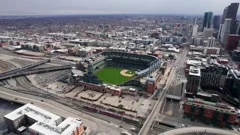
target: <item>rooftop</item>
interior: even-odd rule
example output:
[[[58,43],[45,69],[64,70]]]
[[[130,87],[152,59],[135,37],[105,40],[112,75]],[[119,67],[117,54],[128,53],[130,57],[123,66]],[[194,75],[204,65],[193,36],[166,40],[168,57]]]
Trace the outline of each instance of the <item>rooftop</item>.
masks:
[[[4,117],[10,120],[15,121],[19,121],[20,119],[24,119],[24,116],[26,116],[37,122],[35,123],[29,127],[29,130],[32,131],[36,132],[40,134],[49,135],[68,135],[74,133],[72,132],[77,130],[83,132],[83,129],[80,129],[80,128],[82,124],[81,120],[75,118],[69,117],[63,121],[61,117],[40,108],[31,104],[27,104],[6,115]]]
[[[38,122],[29,127],[29,129],[37,132],[42,134],[51,135],[66,135],[73,134],[71,133],[77,129],[75,128],[79,128],[79,126],[83,123],[79,120],[71,117],[69,117],[62,122],[62,123],[57,126],[51,125],[46,123],[40,122]]]
[[[196,60],[187,60],[187,65],[201,65],[202,61]]]
[[[186,102],[185,102],[186,104],[195,105],[201,107],[210,109],[225,113],[232,114],[237,114],[237,111],[233,109],[234,108],[228,106],[225,104],[217,102],[217,103],[206,101],[203,100],[198,98],[188,98]]]
[[[233,74],[235,78],[240,79],[240,71],[239,70],[235,70],[231,69],[231,71]]]
[[[190,66],[189,75],[194,76],[201,76],[200,67]]]
[[[49,123],[53,124],[54,123],[60,119],[61,119],[61,117],[47,111],[37,107],[31,104],[27,104],[23,106],[4,116],[6,118],[10,120],[14,121],[24,115],[26,115],[36,121],[42,122]]]

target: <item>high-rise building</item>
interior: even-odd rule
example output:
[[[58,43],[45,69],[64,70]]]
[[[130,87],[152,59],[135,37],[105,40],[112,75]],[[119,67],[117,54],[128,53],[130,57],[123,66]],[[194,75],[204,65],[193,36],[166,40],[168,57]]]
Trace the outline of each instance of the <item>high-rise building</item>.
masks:
[[[215,46],[215,38],[213,37],[208,37],[207,47],[208,45],[208,47],[212,47]]]
[[[219,55],[220,51],[220,48],[216,47],[204,47],[203,52],[203,54],[208,55]]]
[[[235,49],[232,53],[232,60],[235,61],[240,62],[240,50],[238,48],[236,51]],[[240,42],[239,41],[239,43],[240,43]]]
[[[224,24],[225,20],[227,17],[226,18],[228,10],[228,6],[224,8],[223,14],[221,18],[221,24]]]
[[[198,25],[194,24],[193,26],[192,37],[196,37],[198,32]]]
[[[193,38],[192,39],[192,44],[195,45],[203,45],[203,39],[199,37],[195,37]]]
[[[226,81],[225,89],[229,91],[233,97],[238,98],[240,98],[240,90],[239,92],[240,86],[240,72],[237,70],[232,69],[230,70],[229,71],[229,72],[227,76]]]
[[[213,31],[215,31],[211,28],[209,28],[205,27],[203,31],[203,37],[206,39],[208,39],[208,37],[212,37],[213,35]]]
[[[220,25],[220,16],[219,15],[215,15],[213,18],[213,28],[215,29],[219,29]]]
[[[225,84],[225,80],[228,72],[228,68],[222,65],[216,64],[208,64],[204,65],[201,69],[201,88],[213,88],[211,89],[216,88],[217,90],[220,86],[221,87],[223,88]]]
[[[201,75],[200,69],[199,67],[191,66],[190,67],[189,72],[187,80],[188,81],[187,84],[186,88],[186,92],[196,94],[198,91],[200,87]]]
[[[231,21],[233,20],[229,18],[226,18],[222,27],[220,38],[221,43],[225,45],[223,46],[225,46],[227,42],[227,38],[230,33]]]
[[[232,34],[230,34],[227,38],[227,43],[225,47],[226,50],[231,51],[232,51],[238,47],[240,40],[240,35]]]
[[[238,10],[239,4],[240,3],[231,3],[231,5],[227,6],[224,10],[221,21],[221,24],[224,24],[226,18],[230,18],[232,20],[230,30],[230,34],[237,34],[235,33],[236,31],[236,18]]]
[[[205,12],[204,15],[203,25],[202,29],[203,31],[205,27],[210,28],[211,28],[212,21],[213,13],[211,12]]]
[[[223,24],[220,24],[220,26],[218,32],[217,39],[221,39],[221,35],[223,26]]]
[[[179,44],[183,43],[183,37],[176,36],[172,36],[160,35],[159,40],[160,38],[161,43],[165,44],[169,43],[174,44]]]
[[[236,30],[236,34],[240,35],[240,21],[238,21],[238,25]]]

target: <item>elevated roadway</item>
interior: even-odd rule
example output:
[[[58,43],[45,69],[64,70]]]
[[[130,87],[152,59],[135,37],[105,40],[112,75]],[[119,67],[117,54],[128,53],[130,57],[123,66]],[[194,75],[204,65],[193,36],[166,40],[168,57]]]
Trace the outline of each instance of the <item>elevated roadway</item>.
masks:
[[[25,71],[31,68],[44,64],[48,62],[50,62],[49,58],[48,60],[45,60],[35,63],[22,67],[8,71],[5,72],[0,74],[0,81],[2,77],[3,78],[7,76],[9,76],[20,73],[20,72]]]
[[[168,92],[171,85],[172,85],[174,78],[175,80],[175,75],[178,69],[183,67],[185,60],[186,62],[186,57],[188,50],[187,48],[184,48],[182,52],[178,57],[174,64],[175,65],[169,65],[170,67],[173,66],[171,72],[169,76],[166,84],[162,91],[162,92],[157,101],[152,111],[144,123],[144,124],[141,129],[139,133],[139,135],[147,135],[150,128],[153,123],[153,122],[156,118],[159,113],[160,109],[161,108],[165,101],[164,101],[166,97],[167,94],[171,94]],[[174,94],[170,93],[172,94],[170,95],[176,95]]]
[[[41,73],[55,71],[69,69],[73,68],[72,67],[72,65],[66,65],[62,66],[58,66],[52,67],[40,68],[30,69],[29,71],[25,72],[24,71],[24,75],[33,74]]]
[[[153,109],[148,117],[144,123],[138,135],[147,135],[150,128],[153,122],[156,118],[157,114],[158,114],[161,107],[164,102],[165,97],[167,93],[167,89],[168,90],[170,85],[171,85],[173,77],[174,77],[176,71],[175,67],[173,67],[170,74],[166,84],[161,93],[160,92],[160,96],[157,101],[156,104],[155,104]]]
[[[181,99],[181,97],[180,96],[170,95],[172,94],[167,94],[166,96],[167,98],[180,101]]]
[[[64,66],[57,66],[53,67],[39,68],[25,70],[24,68],[24,70],[20,70],[17,72],[13,72],[0,77],[0,79],[1,81],[7,79],[17,77],[26,75],[35,74],[47,72],[56,71],[60,70],[71,69],[72,67],[72,65],[66,65]]]

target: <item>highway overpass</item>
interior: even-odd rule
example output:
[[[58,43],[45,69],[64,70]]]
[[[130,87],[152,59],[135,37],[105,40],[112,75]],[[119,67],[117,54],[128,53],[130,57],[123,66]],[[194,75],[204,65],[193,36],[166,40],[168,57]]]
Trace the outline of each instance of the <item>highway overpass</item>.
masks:
[[[181,97],[180,96],[170,95],[172,94],[167,94],[166,96],[167,98],[180,101],[181,99]]]
[[[18,72],[14,72],[4,75],[0,77],[0,81],[8,79],[17,77],[27,75],[36,74],[40,73],[49,72],[61,70],[70,69],[72,68],[72,65],[67,65],[63,66],[57,66],[53,67],[39,68],[31,69],[25,70],[27,69],[22,70],[18,70]]]
[[[1,81],[3,77],[4,79],[7,75],[8,76],[20,73],[21,72],[25,71],[31,68],[44,64],[51,61],[49,60],[51,59],[46,59],[48,60],[42,60],[42,61],[27,65],[26,66],[15,69],[8,71],[5,72],[0,74],[0,79]]]
[[[166,84],[162,91],[162,92],[155,105],[154,106],[154,107],[150,114],[144,123],[138,135],[147,135],[150,128],[153,122],[156,118],[156,117],[159,112],[162,105],[164,101],[165,97],[170,85],[171,85],[173,77],[174,77],[176,70],[176,69],[177,68],[173,67],[170,74]]]

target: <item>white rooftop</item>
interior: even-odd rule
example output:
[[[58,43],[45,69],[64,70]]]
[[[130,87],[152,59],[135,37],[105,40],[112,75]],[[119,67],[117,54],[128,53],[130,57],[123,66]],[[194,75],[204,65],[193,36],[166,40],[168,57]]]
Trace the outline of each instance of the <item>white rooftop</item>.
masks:
[[[57,126],[52,125],[40,122],[38,122],[29,127],[29,129],[42,134],[45,135],[71,135],[73,132],[74,131],[78,128],[79,128],[79,126],[83,123],[79,120],[71,117],[69,117],[62,122],[62,123]]]
[[[93,50],[93,48],[91,47],[83,47],[85,48],[80,48],[79,51],[84,51],[89,52]]]
[[[187,65],[201,65],[202,61],[196,60],[187,60]]]
[[[48,123],[54,124],[55,123],[61,119],[61,117],[47,111],[35,106],[31,104],[27,104],[23,106],[4,116],[6,118],[10,120],[14,121],[23,116],[26,115],[36,121],[38,121]]]
[[[80,128],[83,128],[81,120],[75,118],[69,117],[63,121],[61,117],[42,109],[31,104],[27,104],[6,115],[4,117],[8,119],[13,121],[17,121],[21,119],[23,119],[24,116],[26,116],[36,121],[36,123],[35,123],[29,127],[30,132],[31,131],[34,131],[42,135],[72,135],[73,131],[75,131]]]
[[[190,66],[189,73],[189,75],[194,76],[201,76],[200,67]]]

